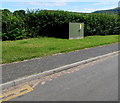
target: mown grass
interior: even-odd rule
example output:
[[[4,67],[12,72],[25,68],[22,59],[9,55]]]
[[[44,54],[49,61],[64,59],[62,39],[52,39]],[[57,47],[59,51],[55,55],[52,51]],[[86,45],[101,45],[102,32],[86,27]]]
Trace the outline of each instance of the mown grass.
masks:
[[[3,41],[2,44],[2,63],[8,63],[17,61],[21,61],[27,59],[35,58],[38,57],[42,57],[58,53],[62,53],[71,51],[78,50],[86,48],[94,47],[102,45],[110,44],[113,43],[120,42],[119,38],[118,40],[118,35],[112,35],[108,36],[90,36],[86,37],[83,39],[78,39],[70,40],[66,39],[48,38],[34,38],[21,40],[11,41]]]

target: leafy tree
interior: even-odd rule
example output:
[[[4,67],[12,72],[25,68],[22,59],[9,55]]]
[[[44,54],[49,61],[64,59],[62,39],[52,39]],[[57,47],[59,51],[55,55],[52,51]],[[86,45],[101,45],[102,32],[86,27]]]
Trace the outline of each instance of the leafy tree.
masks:
[[[7,16],[12,15],[12,12],[9,12],[11,11],[7,9],[3,9],[2,12],[2,14]]]
[[[13,14],[14,15],[25,16],[25,10],[16,10],[18,11],[14,11]]]

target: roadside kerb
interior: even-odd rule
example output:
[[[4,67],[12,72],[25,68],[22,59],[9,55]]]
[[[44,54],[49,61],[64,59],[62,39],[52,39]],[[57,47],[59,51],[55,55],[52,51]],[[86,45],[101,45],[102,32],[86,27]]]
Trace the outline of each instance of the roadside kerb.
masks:
[[[0,89],[3,89],[11,87],[19,84],[27,82],[32,80],[39,79],[39,78],[47,76],[52,74],[55,73],[65,70],[69,69],[73,67],[78,66],[82,64],[85,64],[96,60],[99,59],[110,56],[120,53],[120,51],[116,51],[116,52],[109,53],[104,55],[99,56],[85,60],[70,64],[56,68],[51,70],[40,73],[33,75],[31,75],[27,77],[25,77],[18,79],[8,82],[5,83],[0,85]]]

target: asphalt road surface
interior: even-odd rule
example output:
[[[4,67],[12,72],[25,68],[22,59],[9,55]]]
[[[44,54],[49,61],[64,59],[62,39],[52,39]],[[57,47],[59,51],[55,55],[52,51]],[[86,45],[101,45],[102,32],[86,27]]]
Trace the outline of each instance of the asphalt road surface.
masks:
[[[118,44],[111,44],[113,45],[109,45],[98,47],[92,48],[81,50],[80,50],[73,52],[65,53],[57,55],[50,56],[36,59],[34,59],[22,62],[7,64],[2,66],[2,83],[3,83],[20,78],[26,76],[37,73],[43,72],[49,70],[66,65],[80,61],[88,59],[94,57],[102,55],[116,51],[118,51],[119,47],[118,49]]]
[[[115,55],[106,59],[95,63],[91,63],[91,65],[72,73],[68,74],[66,74],[50,81],[46,82],[44,85],[40,84],[35,87],[33,91],[25,95],[13,99],[10,101],[117,101],[118,99],[118,55]]]

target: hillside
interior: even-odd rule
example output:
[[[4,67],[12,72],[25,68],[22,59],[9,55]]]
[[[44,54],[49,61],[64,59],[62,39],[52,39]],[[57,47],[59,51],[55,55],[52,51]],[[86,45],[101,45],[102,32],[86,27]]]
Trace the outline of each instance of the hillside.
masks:
[[[106,10],[101,10],[93,12],[91,13],[105,13],[116,14],[120,14],[120,7],[117,7],[117,8]]]

